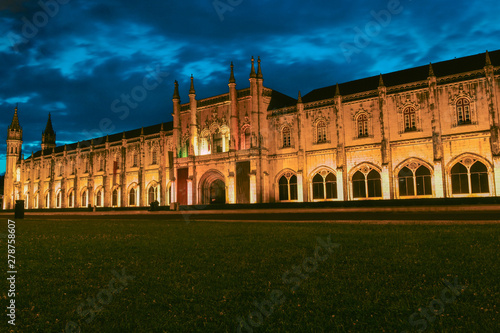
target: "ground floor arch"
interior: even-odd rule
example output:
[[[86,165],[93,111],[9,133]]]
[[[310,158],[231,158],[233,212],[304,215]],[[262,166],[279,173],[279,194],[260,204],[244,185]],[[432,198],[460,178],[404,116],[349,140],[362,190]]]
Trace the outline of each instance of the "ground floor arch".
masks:
[[[225,179],[223,175],[219,171],[215,170],[211,170],[204,174],[200,181],[199,191],[200,199],[200,203],[205,205],[212,204],[223,204],[227,202],[226,197],[226,188]]]

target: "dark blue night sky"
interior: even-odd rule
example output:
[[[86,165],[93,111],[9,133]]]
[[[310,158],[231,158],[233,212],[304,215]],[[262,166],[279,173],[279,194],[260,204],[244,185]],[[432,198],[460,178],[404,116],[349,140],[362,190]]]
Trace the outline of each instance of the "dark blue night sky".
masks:
[[[500,2],[496,0],[478,2],[413,0],[341,1],[274,1],[226,0],[182,1],[160,0],[44,0],[38,1],[0,0],[0,174],[5,171],[5,138],[15,107],[19,102],[19,118],[24,134],[24,153],[26,157],[40,149],[41,134],[50,112],[59,145],[171,120],[173,81],[179,80],[182,103],[188,102],[189,78],[193,73],[198,99],[228,92],[229,62],[234,61],[237,89],[248,87],[251,56],[261,56],[264,85],[295,98],[300,89],[303,95],[316,88],[407,68],[479,53],[500,48]]]

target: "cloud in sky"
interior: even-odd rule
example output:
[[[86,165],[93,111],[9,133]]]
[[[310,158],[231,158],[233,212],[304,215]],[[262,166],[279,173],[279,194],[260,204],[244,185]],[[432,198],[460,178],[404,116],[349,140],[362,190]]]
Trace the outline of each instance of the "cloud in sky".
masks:
[[[265,85],[293,97],[321,87],[383,73],[497,49],[500,44],[500,26],[497,22],[500,3],[490,0],[474,5],[464,1],[396,0],[356,1],[317,1],[310,3],[292,0],[284,2],[239,0],[199,1],[67,0],[15,1],[7,0],[0,3],[0,135],[4,138],[12,117],[15,103],[19,103],[19,117],[24,133],[24,152],[26,156],[39,149],[42,131],[50,111],[59,143],[84,140],[98,129],[102,118],[111,119],[113,133],[171,120],[173,81],[179,80],[182,103],[188,101],[189,77],[193,73],[198,99],[227,92],[230,62],[234,61],[237,89],[247,87],[251,56],[261,56]],[[162,73],[161,82],[122,119],[112,106],[114,101],[132,93],[135,87],[143,85],[144,77],[153,78],[152,68]],[[0,174],[5,170],[5,142],[0,140]],[[214,3],[225,4],[226,11],[214,8]],[[343,51],[342,45],[352,45],[351,53]]]

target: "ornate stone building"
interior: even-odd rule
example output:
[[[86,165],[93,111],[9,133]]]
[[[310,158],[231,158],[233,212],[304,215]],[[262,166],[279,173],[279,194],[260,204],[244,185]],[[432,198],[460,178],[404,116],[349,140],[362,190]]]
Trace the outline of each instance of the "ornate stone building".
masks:
[[[303,97],[291,98],[263,85],[263,76],[259,58],[256,71],[252,57],[249,88],[237,90],[232,63],[227,93],[197,101],[192,76],[188,103],[181,104],[176,81],[173,98],[173,122],[143,128],[63,146],[56,146],[56,134],[52,127],[50,116],[42,136],[42,149],[25,159],[22,154],[22,132],[16,108],[12,122],[8,129],[4,208],[13,208],[15,199],[24,199],[27,208],[56,208],[98,206],[114,207],[145,206],[156,200],[162,205],[177,203],[181,205],[220,203],[258,203],[262,202],[429,198],[484,196],[500,196],[499,104],[500,100],[500,50],[348,82],[314,90]]]

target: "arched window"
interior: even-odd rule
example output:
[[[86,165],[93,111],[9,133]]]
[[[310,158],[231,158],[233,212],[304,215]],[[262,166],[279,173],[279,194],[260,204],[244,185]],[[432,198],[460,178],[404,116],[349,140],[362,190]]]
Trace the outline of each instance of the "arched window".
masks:
[[[489,193],[489,187],[488,172],[487,168],[482,162],[477,161],[469,167],[466,166],[460,162],[458,162],[453,166],[451,170],[452,192],[454,194]]]
[[[223,145],[222,141],[223,139],[222,135],[218,129],[215,132],[212,137],[213,146],[212,153],[218,153],[223,152]]]
[[[404,111],[403,113],[404,117],[404,128],[405,132],[412,131],[416,131],[416,113],[414,108],[412,107],[407,107]]]
[[[61,207],[61,201],[62,193],[63,192],[59,191],[56,196],[56,207],[59,208]]]
[[[360,138],[369,136],[368,135],[368,118],[366,114],[362,114],[357,117],[357,123],[358,137]]]
[[[104,170],[104,159],[102,156],[99,161],[99,170],[102,171]]]
[[[131,188],[129,194],[129,206],[135,206],[136,204],[136,190],[133,188]]]
[[[50,196],[48,192],[45,197],[45,208],[50,208]]]
[[[152,154],[152,164],[155,165],[158,163],[158,157],[157,150],[155,149],[153,149]]]
[[[250,149],[251,147],[251,138],[250,127],[248,126],[244,128],[243,137],[242,135],[241,149]]]
[[[365,173],[358,171],[352,176],[353,196],[355,198],[361,198],[380,197],[382,196],[381,185],[381,177],[379,172],[373,169],[369,173]]]
[[[465,124],[469,124],[471,123],[470,112],[470,103],[468,99],[466,98],[460,98],[456,103],[457,121],[459,126],[460,125]]]
[[[81,207],[87,207],[87,190],[84,190],[81,195]]]
[[[71,191],[68,196],[68,207],[74,207],[74,195],[73,191]]]
[[[317,125],[317,143],[323,143],[327,141],[326,123],[324,121],[320,121]]]
[[[133,155],[132,167],[137,167],[138,165],[138,153],[136,152],[134,152]]]
[[[150,203],[151,203],[158,200],[158,187],[156,186],[151,186],[148,191],[149,204]]]
[[[96,194],[96,205],[97,207],[101,207],[103,203],[102,200],[102,189],[100,189]]]
[[[39,205],[39,193],[37,192],[34,197],[34,205],[33,205],[35,209],[38,209]]]
[[[287,147],[291,147],[291,132],[289,127],[287,126],[285,126],[282,130],[282,138],[283,148]]]
[[[116,189],[114,189],[112,193],[112,206],[118,206],[118,190]]]
[[[431,174],[429,169],[422,165],[414,171],[407,167],[402,168],[398,173],[399,195],[401,196],[428,195],[432,195]]]
[[[337,198],[336,176],[330,172],[324,172],[321,174],[319,173],[314,176],[312,184],[313,186],[313,199],[317,200],[326,199],[333,199]]]
[[[280,201],[297,200],[298,197],[297,176],[289,172],[286,173],[286,174],[282,176],[279,180],[279,197]]]

